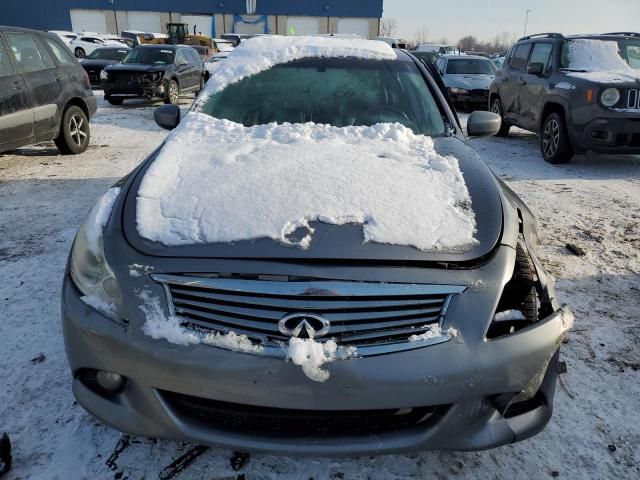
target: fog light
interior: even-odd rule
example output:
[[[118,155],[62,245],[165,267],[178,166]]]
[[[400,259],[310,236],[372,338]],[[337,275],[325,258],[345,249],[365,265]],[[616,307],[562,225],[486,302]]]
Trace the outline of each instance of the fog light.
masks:
[[[103,371],[98,371],[96,374],[96,379],[99,386],[108,391],[113,392],[117,391],[122,387],[124,380],[122,376],[116,373],[109,372]]]

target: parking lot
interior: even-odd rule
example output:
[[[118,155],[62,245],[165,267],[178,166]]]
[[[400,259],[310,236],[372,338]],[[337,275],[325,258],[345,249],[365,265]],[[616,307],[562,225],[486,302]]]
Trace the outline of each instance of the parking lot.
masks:
[[[77,156],[60,156],[52,143],[40,144],[0,155],[0,299],[2,306],[0,369],[4,372],[4,384],[0,386],[0,431],[11,434],[14,467],[8,478],[70,478],[67,472],[75,472],[74,478],[125,479],[158,478],[263,479],[286,475],[290,479],[478,478],[640,478],[640,413],[638,409],[640,356],[640,208],[640,157],[579,156],[569,164],[556,166],[543,162],[535,135],[513,128],[510,137],[471,140],[485,162],[534,210],[540,225],[540,256],[548,270],[556,276],[560,299],[570,304],[577,320],[561,352],[568,368],[556,392],[554,418],[543,432],[528,441],[486,452],[468,453],[429,452],[411,455],[339,459],[296,459],[283,456],[251,455],[236,471],[232,466],[233,452],[168,441],[127,437],[95,421],[73,399],[59,320],[60,290],[67,256],[76,231],[97,197],[151,153],[167,135],[153,122],[153,107],[142,101],[119,107],[107,105],[97,91],[99,111],[92,121],[92,143],[86,152]],[[184,97],[179,104],[185,113],[192,100]],[[584,251],[583,257],[566,247],[575,246]]]

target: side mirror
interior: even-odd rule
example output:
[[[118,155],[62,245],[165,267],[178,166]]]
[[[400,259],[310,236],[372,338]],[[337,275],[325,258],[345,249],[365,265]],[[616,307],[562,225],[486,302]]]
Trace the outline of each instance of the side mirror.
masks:
[[[164,129],[168,130],[172,130],[177,127],[180,122],[181,113],[180,112],[180,108],[176,105],[169,104],[156,108],[154,112],[154,119],[158,126]]]
[[[500,129],[502,121],[500,116],[494,113],[485,111],[474,111],[469,117],[467,123],[467,131],[468,137],[483,137],[496,135]]]
[[[543,63],[532,63],[528,65],[527,70],[527,74],[536,75],[536,76],[540,76],[542,75],[544,71],[544,67]]]

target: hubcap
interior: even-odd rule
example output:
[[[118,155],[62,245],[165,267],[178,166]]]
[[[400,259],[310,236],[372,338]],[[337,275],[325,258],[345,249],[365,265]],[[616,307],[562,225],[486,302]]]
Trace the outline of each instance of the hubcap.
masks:
[[[176,84],[175,83],[171,83],[170,88],[170,94],[169,92],[170,99],[173,103],[177,103],[178,101],[178,88]]]
[[[70,136],[73,142],[80,148],[85,142],[87,137],[86,126],[83,118],[79,115],[75,115],[70,118],[69,128]]]
[[[542,144],[544,154],[549,158],[553,156],[557,152],[559,144],[560,136],[560,131],[559,124],[555,118],[548,121],[545,125],[543,133],[543,137]]]

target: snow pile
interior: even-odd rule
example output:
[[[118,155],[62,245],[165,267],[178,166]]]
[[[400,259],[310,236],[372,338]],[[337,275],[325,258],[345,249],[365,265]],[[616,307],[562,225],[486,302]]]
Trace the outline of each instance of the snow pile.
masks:
[[[508,311],[499,312],[494,315],[493,321],[498,322],[510,321],[515,320],[526,320],[525,315],[521,311],[517,310],[506,310]]]
[[[144,291],[138,295],[143,302],[138,308],[145,314],[145,321],[142,332],[154,339],[164,339],[171,343],[179,345],[187,345],[204,344],[244,352],[259,352],[263,350],[262,346],[254,343],[245,335],[239,335],[233,332],[222,334],[218,332],[210,333],[201,333],[189,330],[182,326],[179,318],[172,315],[166,315],[159,299]]]
[[[575,85],[567,82],[560,82],[556,84],[555,83],[555,88],[558,89],[569,90],[573,90],[577,88]]]
[[[352,57],[377,60],[391,60],[396,58],[396,54],[387,43],[360,39],[346,39],[312,36],[265,36],[245,40],[235,48],[225,61],[221,63],[207,83],[204,91],[197,103],[196,107],[205,103],[208,97],[230,85],[250,76],[269,69],[278,64],[285,63],[304,58],[313,57]]]
[[[459,333],[457,329],[451,327],[445,330],[442,329],[438,323],[434,325],[430,325],[428,330],[422,334],[416,335],[412,335],[408,338],[410,342],[415,342],[434,339],[443,338],[457,337]]]
[[[640,78],[640,72],[631,68],[627,62],[620,56],[618,42],[589,39],[577,39],[568,42],[567,48],[568,68],[578,70],[582,70],[586,72],[570,72],[570,76],[582,78],[596,82],[615,83],[633,81]]]
[[[138,191],[137,208],[137,228],[142,237],[168,245],[177,245],[239,241],[266,237],[305,248],[310,244],[312,230],[308,223],[315,220],[333,224],[359,223],[363,225],[364,241],[413,246],[424,251],[464,251],[474,245],[476,225],[470,197],[456,158],[437,155],[431,138],[415,134],[401,124],[380,124],[370,127],[336,127],[314,124],[273,124],[250,127],[192,112],[170,137],[158,157],[147,171]],[[298,241],[289,240],[287,235],[305,226],[309,233]]]
[[[321,368],[324,364],[332,362],[339,358],[341,359],[352,358],[357,355],[357,349],[354,347],[339,347],[334,340],[329,340],[323,343],[318,342],[311,338],[309,339],[291,338],[288,345],[287,354],[287,359],[291,360],[293,364],[301,367],[303,372],[307,377],[316,382],[323,382],[327,380],[330,375],[328,371]]]
[[[85,227],[87,243],[90,250],[95,256],[102,255],[102,248],[101,239],[103,234],[103,230],[110,217],[114,204],[121,191],[119,187],[109,188],[100,198],[91,210],[89,215],[85,223]]]

